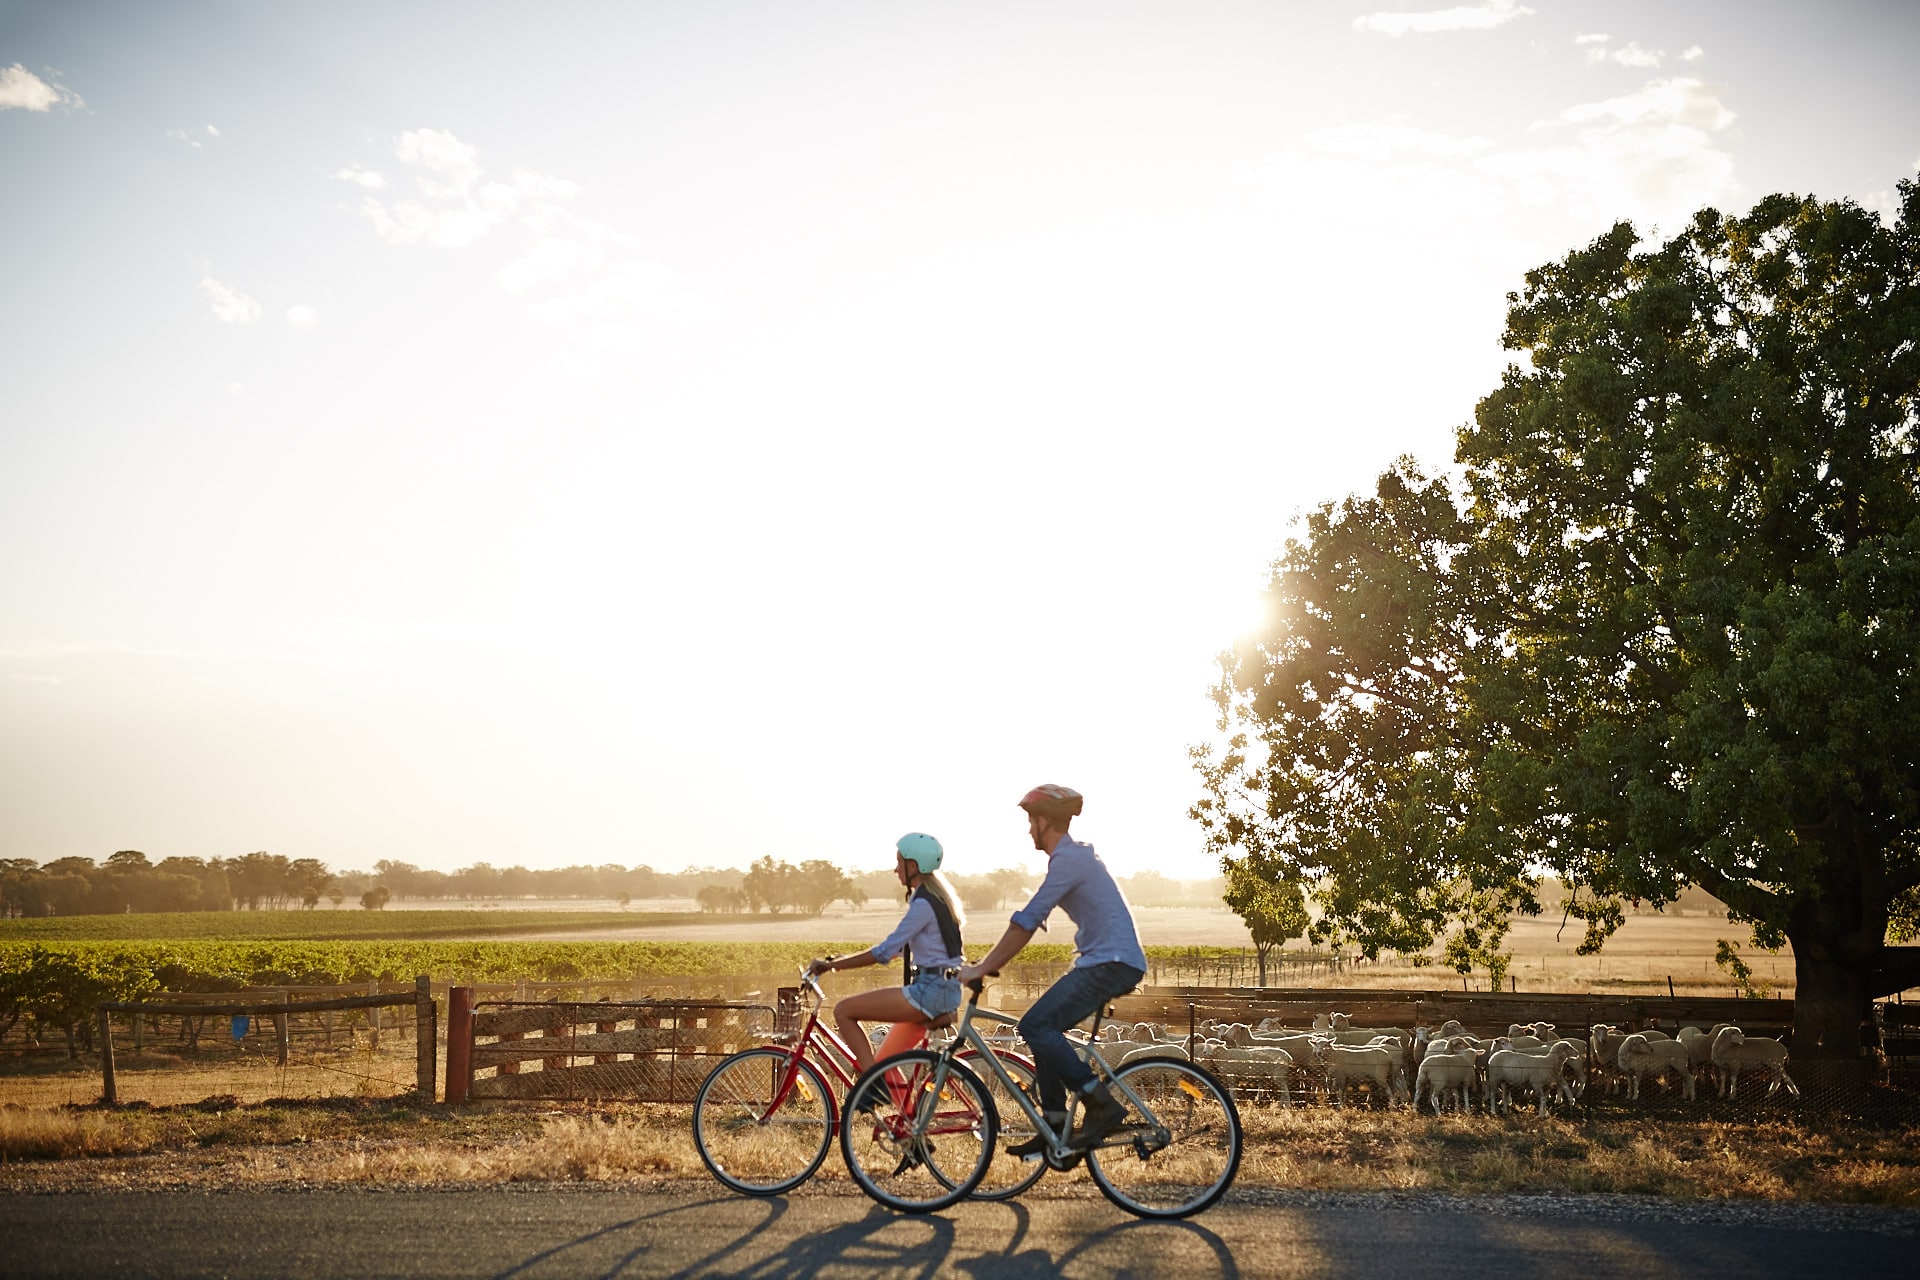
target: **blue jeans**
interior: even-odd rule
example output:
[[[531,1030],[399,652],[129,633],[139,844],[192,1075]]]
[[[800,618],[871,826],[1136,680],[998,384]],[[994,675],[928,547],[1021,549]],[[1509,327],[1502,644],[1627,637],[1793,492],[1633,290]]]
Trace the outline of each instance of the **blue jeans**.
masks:
[[[1144,978],[1144,971],[1119,961],[1074,968],[1046,991],[1018,1021],[1018,1028],[1033,1054],[1042,1111],[1064,1113],[1068,1087],[1080,1092],[1094,1081],[1093,1071],[1077,1054],[1063,1032],[1088,1018],[1106,1003],[1131,991]]]

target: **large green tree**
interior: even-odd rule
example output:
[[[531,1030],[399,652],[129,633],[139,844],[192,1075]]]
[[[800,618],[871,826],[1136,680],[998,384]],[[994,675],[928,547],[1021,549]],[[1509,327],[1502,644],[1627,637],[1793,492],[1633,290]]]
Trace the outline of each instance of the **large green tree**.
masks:
[[[1916,687],[1916,614],[1920,603],[1920,187],[1906,182],[1893,226],[1853,205],[1774,195],[1739,217],[1703,210],[1677,238],[1648,247],[1627,223],[1527,278],[1510,302],[1504,344],[1520,356],[1459,435],[1455,471],[1431,476],[1403,459],[1372,492],[1317,510],[1273,567],[1265,632],[1222,658],[1222,750],[1197,752],[1206,793],[1194,810],[1214,850],[1274,881],[1313,885],[1321,932],[1372,950],[1418,948],[1471,931],[1481,948],[1513,910],[1532,911],[1543,871],[1562,880],[1596,950],[1633,900],[1670,903],[1692,882],[1710,890],[1763,941],[1790,940],[1796,961],[1796,1057],[1853,1057],[1891,921],[1920,885],[1920,687]]]

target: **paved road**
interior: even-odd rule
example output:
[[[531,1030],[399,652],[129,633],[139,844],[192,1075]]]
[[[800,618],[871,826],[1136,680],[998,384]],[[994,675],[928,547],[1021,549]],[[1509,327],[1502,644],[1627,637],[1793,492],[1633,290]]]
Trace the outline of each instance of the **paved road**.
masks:
[[[703,1189],[644,1192],[556,1187],[447,1191],[104,1192],[0,1195],[0,1277],[321,1277],[469,1278],[731,1276],[759,1278],[946,1277],[1015,1280],[1042,1277],[1329,1278],[1488,1277],[1527,1267],[1571,1280],[1738,1276],[1742,1280],[1920,1276],[1920,1213],[1715,1209],[1682,1212],[1626,1200],[1457,1200],[1439,1197],[1320,1196],[1261,1203],[1237,1196],[1188,1223],[1137,1222],[1097,1199],[1035,1198],[1012,1205],[966,1205],[945,1216],[899,1217],[854,1196],[811,1189],[786,1199],[756,1202]]]

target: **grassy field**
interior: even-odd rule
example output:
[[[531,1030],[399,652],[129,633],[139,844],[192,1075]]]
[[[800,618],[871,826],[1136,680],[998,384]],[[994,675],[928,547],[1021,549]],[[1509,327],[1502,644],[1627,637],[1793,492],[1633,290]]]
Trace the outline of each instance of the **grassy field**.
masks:
[[[492,1181],[652,1182],[707,1179],[690,1139],[686,1106],[551,1104],[454,1108],[384,1101],[281,1102],[247,1108],[214,1098],[200,1105],[118,1111],[0,1108],[0,1190],[265,1185],[440,1185]],[[1433,1117],[1402,1112],[1306,1111],[1250,1106],[1242,1112],[1248,1140],[1237,1186],[1293,1189],[1642,1194],[1686,1201],[1773,1200],[1920,1206],[1920,1128],[1713,1121],[1671,1116],[1590,1123],[1556,1117]],[[1092,1195],[1084,1174],[1045,1177],[1030,1195]],[[829,1159],[803,1196],[850,1187],[838,1161]]]
[[[882,902],[855,909],[839,906],[820,916],[712,915],[686,910],[684,900],[651,900],[624,911],[611,902],[488,906],[414,905],[381,911],[280,911],[93,916],[0,921],[0,942],[177,940],[454,941],[725,943],[788,943],[853,948],[880,940],[898,919],[899,904]],[[1666,992],[1705,995],[1735,994],[1733,978],[1713,960],[1719,940],[1734,942],[1752,971],[1751,983],[1783,998],[1792,996],[1794,977],[1791,950],[1769,953],[1751,947],[1744,927],[1711,915],[1632,915],[1597,957],[1576,956],[1581,926],[1551,918],[1518,919],[1509,934],[1510,978],[1524,992]],[[1143,943],[1155,954],[1169,948],[1244,948],[1251,956],[1251,941],[1242,922],[1228,910],[1197,907],[1139,907],[1136,914]],[[1460,988],[1458,973],[1392,958],[1328,975],[1301,963],[1275,970],[1268,984],[1426,990]],[[975,951],[988,946],[1003,926],[1002,912],[977,912],[968,933]],[[1070,924],[1061,919],[1042,939],[1056,945],[1071,942]],[[1485,972],[1467,979],[1484,989]]]
[[[391,941],[474,940],[536,937],[549,932],[602,939],[624,934],[643,936],[684,923],[686,913],[607,910],[556,910],[532,906],[521,910],[453,909],[405,909],[377,911],[261,911],[157,913],[0,919],[0,942],[107,941]],[[751,916],[709,916],[712,938],[737,937],[741,929],[754,923]]]

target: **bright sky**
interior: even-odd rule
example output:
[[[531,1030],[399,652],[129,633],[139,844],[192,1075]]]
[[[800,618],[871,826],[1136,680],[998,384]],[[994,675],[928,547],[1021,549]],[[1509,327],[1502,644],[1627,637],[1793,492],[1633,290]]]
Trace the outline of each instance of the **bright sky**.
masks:
[[[0,857],[277,853],[361,869],[387,857],[448,870],[473,863],[744,864],[761,853],[885,867],[900,832],[933,831],[960,873],[1028,862],[1017,796],[1045,780],[1087,793],[1081,829],[1122,873],[1211,874],[1187,809],[1198,794],[1186,748],[1211,737],[1213,658],[1241,629],[1295,515],[1365,485],[1402,452],[1437,465],[1506,360],[1497,343],[1507,290],[1623,216],[1673,231],[1702,203],[1737,211],[1780,189],[1887,209],[1920,160],[1920,4],[1486,2],[1388,12],[1356,3],[645,3],[622,3],[0,4]]]

